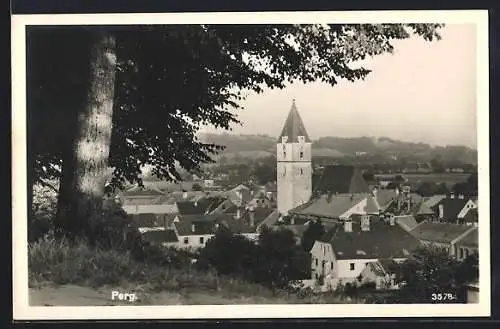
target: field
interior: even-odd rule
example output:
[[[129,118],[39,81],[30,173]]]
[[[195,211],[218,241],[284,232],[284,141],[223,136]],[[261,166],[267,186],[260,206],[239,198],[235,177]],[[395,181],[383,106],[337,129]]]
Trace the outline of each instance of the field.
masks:
[[[429,182],[440,183],[454,184],[464,182],[469,178],[470,174],[466,173],[432,173],[428,174],[403,174],[408,180],[409,183],[415,183],[427,181]]]

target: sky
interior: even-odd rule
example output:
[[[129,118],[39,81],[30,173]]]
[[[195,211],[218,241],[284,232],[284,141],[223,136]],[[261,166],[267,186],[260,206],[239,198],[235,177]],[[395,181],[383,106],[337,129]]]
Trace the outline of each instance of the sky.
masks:
[[[375,137],[387,137],[404,141],[428,143],[434,145],[464,145],[476,148],[477,131],[476,126],[476,64],[476,29],[474,24],[455,25],[448,25],[441,29],[441,41],[427,42],[420,38],[414,37],[410,39],[394,41],[395,50],[393,54],[384,54],[363,62],[364,67],[373,70],[366,79],[355,82],[341,81],[335,86],[318,83],[303,84],[295,83],[281,90],[267,90],[260,94],[250,93],[246,99],[240,103],[245,109],[238,111],[238,118],[243,122],[243,126],[233,126],[233,134],[265,134],[271,136],[278,136],[294,99],[310,137],[316,139],[325,136],[354,137],[368,136]],[[217,132],[213,129],[205,128],[202,132]]]

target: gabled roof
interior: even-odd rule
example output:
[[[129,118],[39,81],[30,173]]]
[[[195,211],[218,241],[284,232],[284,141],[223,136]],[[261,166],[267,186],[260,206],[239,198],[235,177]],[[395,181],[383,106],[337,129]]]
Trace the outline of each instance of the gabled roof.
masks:
[[[310,143],[311,141],[307,132],[304,124],[300,116],[296,106],[295,101],[293,101],[292,105],[287,118],[285,122],[281,133],[278,138],[277,142],[280,143],[282,142],[282,137],[287,137],[287,143],[298,143],[298,136],[304,136],[305,142]]]
[[[465,206],[469,200],[468,199],[452,198],[444,198],[432,207],[430,208],[439,214],[439,206],[442,205],[443,207],[443,218],[450,220],[456,220],[460,212]]]
[[[221,203],[225,201],[225,199],[220,197],[203,197],[195,201],[181,201],[177,202],[177,206],[179,214],[184,215],[200,215],[208,213],[211,211],[216,209]]]
[[[315,183],[315,193],[332,193],[345,194],[349,193],[353,194],[364,193],[371,193],[371,189],[363,177],[359,169],[353,166],[343,165],[325,166],[322,174]]]
[[[372,196],[368,194],[338,194],[336,195],[322,195],[312,200],[289,211],[290,214],[305,215],[330,218],[337,218],[344,213],[365,199],[368,199],[366,212],[370,213],[379,211],[378,210]]]
[[[413,215],[405,215],[401,216],[396,216],[395,219],[396,224],[400,225],[404,230],[408,232],[413,230],[418,224]]]
[[[424,198],[423,202],[425,205],[425,206],[430,208],[432,207],[438,203],[447,196],[443,195],[432,195],[434,196]]]
[[[174,230],[169,229],[167,230],[155,230],[147,231],[143,233],[141,235],[144,240],[149,242],[152,244],[161,244],[167,242],[173,243],[178,242],[178,239],[176,234]]]
[[[360,224],[356,223],[352,223],[352,232],[345,232],[339,223],[338,228],[325,235],[323,238],[329,238],[328,243],[330,243],[337,259],[376,259],[385,258],[389,259],[398,258],[405,258],[409,256],[410,252],[420,245],[420,241],[397,225],[392,226],[380,219],[373,218],[370,223],[370,231],[361,231]]]
[[[165,223],[165,217],[161,215],[157,215],[152,213],[142,213],[140,214],[131,214],[127,215],[134,223],[137,227],[164,227]]]
[[[410,233],[414,236],[420,240],[431,242],[440,243],[450,243],[459,237],[463,234],[472,229],[471,226],[460,225],[456,224],[449,223],[435,222],[422,222],[413,229]]]

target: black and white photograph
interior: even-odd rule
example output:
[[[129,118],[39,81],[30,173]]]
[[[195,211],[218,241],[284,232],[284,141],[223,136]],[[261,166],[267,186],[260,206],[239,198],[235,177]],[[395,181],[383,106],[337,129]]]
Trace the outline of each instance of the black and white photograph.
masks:
[[[489,211],[488,24],[486,11],[325,12],[75,15],[13,15],[13,98],[12,119],[14,316],[27,319],[230,318],[425,316],[473,316],[490,314]]]

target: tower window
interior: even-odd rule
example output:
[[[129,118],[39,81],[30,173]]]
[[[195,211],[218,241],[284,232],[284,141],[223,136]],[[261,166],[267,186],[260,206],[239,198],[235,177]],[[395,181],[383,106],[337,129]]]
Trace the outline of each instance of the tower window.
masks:
[[[301,150],[299,155],[300,159],[302,159],[304,156],[304,152],[302,151]]]
[[[286,152],[283,152],[283,157],[286,158]]]
[[[303,173],[303,169],[301,167],[300,172],[301,176]]]

